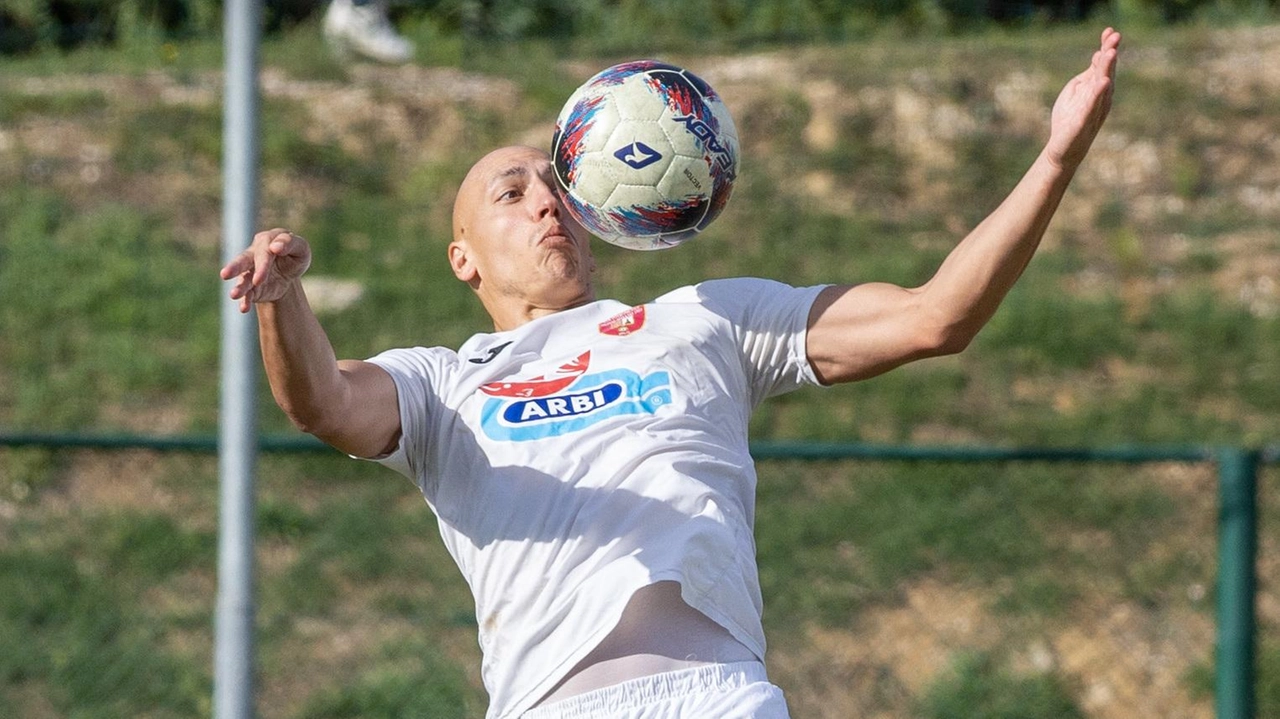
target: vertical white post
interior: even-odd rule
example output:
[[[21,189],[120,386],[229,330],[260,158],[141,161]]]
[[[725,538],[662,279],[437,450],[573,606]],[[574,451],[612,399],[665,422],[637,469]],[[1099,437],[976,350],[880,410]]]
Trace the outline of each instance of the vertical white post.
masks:
[[[215,623],[214,681],[213,705],[215,719],[251,719],[254,714],[254,589],[254,473],[257,449],[256,392],[257,351],[255,315],[239,313],[235,302],[226,297],[223,287],[221,307],[221,391],[219,425],[220,520],[219,529],[218,588]],[[222,256],[224,264],[241,251],[253,236],[257,207],[257,116],[258,112],[257,63],[262,0],[226,0],[224,7],[225,92],[224,96],[223,159],[224,194],[223,203]]]

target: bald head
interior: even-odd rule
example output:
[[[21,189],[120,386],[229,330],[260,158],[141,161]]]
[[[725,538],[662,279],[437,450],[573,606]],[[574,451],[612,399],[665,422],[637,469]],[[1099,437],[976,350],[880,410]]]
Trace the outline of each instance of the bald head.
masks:
[[[471,286],[495,320],[495,327],[510,328],[539,315],[579,305],[594,298],[590,277],[595,267],[589,245],[590,235],[565,211],[556,184],[550,156],[539,148],[512,145],[488,153],[472,166],[459,187],[453,210],[453,238],[447,251],[454,275]]]
[[[529,160],[550,163],[550,155],[544,151],[530,146],[515,145],[499,148],[485,155],[472,166],[460,185],[454,203],[452,221],[453,240],[460,241],[466,236],[468,228],[472,225],[475,212],[484,204],[486,193],[495,183],[522,171],[528,171]]]

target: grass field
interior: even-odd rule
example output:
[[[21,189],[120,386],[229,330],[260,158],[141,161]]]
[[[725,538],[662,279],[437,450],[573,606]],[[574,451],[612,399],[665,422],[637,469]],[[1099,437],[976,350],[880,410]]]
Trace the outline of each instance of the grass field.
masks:
[[[799,717],[1210,717],[1216,488],[1211,466],[1010,465],[762,462],[757,536],[773,674]],[[1024,280],[966,354],[908,367],[864,384],[787,395],[763,406],[752,424],[755,438],[998,445],[1261,444],[1280,439],[1280,135],[1280,27],[1129,31],[1113,114]],[[195,43],[13,59],[0,69],[0,428],[22,430],[200,433],[216,428],[221,121],[217,45]],[[998,202],[1043,143],[1047,104],[1093,49],[1094,30],[1060,28],[941,38],[881,37],[851,46],[759,47],[743,54],[667,53],[715,84],[733,110],[744,144],[742,178],[726,213],[702,239],[668,254],[597,248],[601,293],[634,303],[700,278],[755,274],[800,284],[833,281],[922,282],[959,237]],[[362,356],[405,343],[456,345],[485,324],[479,307],[442,262],[453,188],[472,159],[499,142],[547,144],[558,105],[583,78],[617,58],[542,47],[466,48],[440,40],[420,67],[346,69],[317,54],[317,29],[301,26],[264,47],[261,224],[296,227],[316,248],[313,291],[339,355]],[[208,715],[217,492],[213,460],[186,455],[0,450],[0,717],[183,717]],[[484,710],[471,602],[415,489],[378,468],[315,456],[263,458],[259,492],[259,707],[264,717],[474,717]],[[1279,530],[1265,523],[1260,576],[1260,717],[1280,714]],[[262,391],[263,431],[287,432],[287,422]],[[1276,516],[1275,468],[1263,478],[1264,519]]]

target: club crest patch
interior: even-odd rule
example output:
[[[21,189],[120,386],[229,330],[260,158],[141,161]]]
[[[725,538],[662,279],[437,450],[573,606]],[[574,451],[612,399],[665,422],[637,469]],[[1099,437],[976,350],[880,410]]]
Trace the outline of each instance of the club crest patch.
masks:
[[[639,331],[645,324],[646,314],[644,305],[640,305],[631,308],[610,318],[599,324],[599,331],[606,335],[624,337]]]

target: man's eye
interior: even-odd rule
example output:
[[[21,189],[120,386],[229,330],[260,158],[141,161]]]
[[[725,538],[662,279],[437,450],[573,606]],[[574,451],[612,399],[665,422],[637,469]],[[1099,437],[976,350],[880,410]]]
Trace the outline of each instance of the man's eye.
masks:
[[[501,201],[505,201],[515,199],[520,196],[520,192],[518,189],[512,188],[501,193],[498,198]]]

